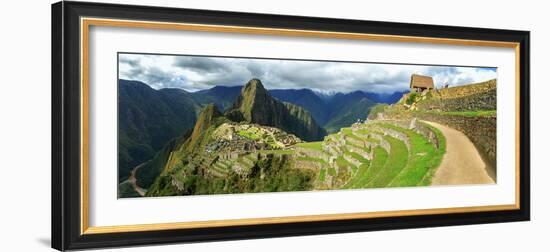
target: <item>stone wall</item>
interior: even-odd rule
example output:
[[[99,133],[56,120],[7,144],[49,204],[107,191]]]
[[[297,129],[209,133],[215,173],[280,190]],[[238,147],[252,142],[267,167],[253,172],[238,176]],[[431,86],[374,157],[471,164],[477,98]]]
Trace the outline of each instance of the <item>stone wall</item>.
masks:
[[[426,110],[449,111],[466,111],[489,110],[496,110],[496,89],[492,89],[486,91],[461,97],[441,99],[437,98],[432,98],[417,102],[416,107],[420,110]]]
[[[417,122],[415,127],[415,131],[420,134],[422,135],[431,143],[437,148],[441,147],[440,146],[440,141],[433,129],[426,124],[422,122]]]
[[[323,166],[323,164],[319,162],[315,161],[305,160],[294,160],[294,162],[293,166],[299,169],[305,169],[316,170],[320,170]]]
[[[311,149],[299,147],[296,147],[295,149],[298,153],[299,155],[304,156],[322,159],[323,160],[326,162],[329,162],[330,158],[330,156],[322,151],[318,150]]]
[[[390,153],[390,148],[391,150],[390,144],[386,141],[382,135],[376,134],[372,134],[372,137],[379,140],[379,146],[383,148],[386,152]]]
[[[423,136],[431,143],[437,148],[439,148],[439,139],[437,138],[437,134],[433,131],[431,127],[430,127],[424,123],[417,121],[413,124],[413,128],[411,129],[411,120],[387,120],[383,121],[400,127],[406,129],[410,129],[421,135]]]
[[[439,89],[435,91],[440,98],[445,99],[449,99],[467,96],[479,93],[482,93],[487,91],[496,89],[496,78],[488,81],[484,82],[467,85],[448,88]]]
[[[395,130],[383,127],[376,127],[374,128],[384,133],[401,141],[406,145],[407,150],[410,150],[410,141],[407,135],[403,133],[399,132]]]
[[[419,110],[455,111],[465,111],[488,110],[496,110],[496,80],[493,79],[485,82],[456,87],[439,89],[431,91],[422,97],[414,106]]]

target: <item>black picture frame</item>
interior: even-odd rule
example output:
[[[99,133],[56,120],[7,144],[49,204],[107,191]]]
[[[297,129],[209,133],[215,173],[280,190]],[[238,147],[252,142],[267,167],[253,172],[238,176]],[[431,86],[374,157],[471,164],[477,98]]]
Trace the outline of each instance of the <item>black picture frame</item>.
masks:
[[[166,243],[245,239],[382,230],[521,221],[530,220],[530,90],[529,80],[530,35],[528,31],[505,30],[448,26],[306,17],[173,8],[93,3],[70,2],[57,2],[52,5],[52,147],[52,210],[52,247],[59,250],[65,250]],[[86,16],[134,20],[146,20],[164,22],[177,22],[290,29],[424,37],[515,42],[519,44],[519,127],[519,209],[494,211],[455,213],[323,221],[296,222],[286,223],[152,231],[122,232],[99,234],[81,234],[81,172],[79,168],[81,161],[81,142],[80,77],[80,18]]]

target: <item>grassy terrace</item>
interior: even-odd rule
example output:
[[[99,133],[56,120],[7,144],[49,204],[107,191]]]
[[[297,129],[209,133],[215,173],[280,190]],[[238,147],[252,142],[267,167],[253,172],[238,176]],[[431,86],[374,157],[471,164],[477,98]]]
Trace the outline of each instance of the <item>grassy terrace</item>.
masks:
[[[372,137],[370,137],[363,140],[374,143],[380,143],[380,140]]]
[[[320,182],[324,182],[326,177],[326,169],[324,168],[320,170],[319,174],[318,179]]]
[[[391,129],[405,134],[408,136],[410,143],[410,147],[409,159],[406,166],[387,186],[394,187],[425,185],[429,185],[437,167],[439,166],[445,152],[445,139],[441,132],[437,129],[428,125],[435,133],[440,142],[440,148],[438,149],[425,138],[421,135],[411,130],[406,129],[390,124],[379,124],[383,127]]]
[[[365,188],[368,183],[382,170],[386,162],[388,155],[384,149],[380,147],[376,147],[374,150],[374,157],[370,165],[366,164],[362,164],[358,169],[356,174],[344,186],[344,188]]]
[[[383,136],[384,140],[391,146],[389,152],[380,146],[372,146],[373,157],[370,161],[358,153],[351,151],[352,147],[359,148],[369,152],[370,148],[361,147],[347,140],[341,149],[344,153],[362,164],[356,165],[345,159],[343,155],[336,157],[335,163],[332,167],[324,160],[313,157],[297,157],[297,160],[316,162],[322,165],[316,181],[322,182],[326,181],[328,176],[334,177],[346,174],[347,178],[343,178],[343,189],[395,187],[429,185],[434,174],[441,161],[445,151],[445,139],[440,131],[428,125],[436,134],[441,147],[438,149],[422,135],[411,130],[393,124],[380,122],[375,124],[373,128],[359,129],[358,133],[366,135],[373,133]],[[402,141],[389,135],[384,135],[385,129],[392,130],[405,134],[409,138],[410,149],[407,149],[407,145]],[[343,135],[359,139],[380,143],[380,139],[372,138],[363,138],[354,134],[351,128],[342,128],[341,131]],[[322,148],[322,141],[296,144],[300,147],[324,152]],[[336,171],[349,171],[348,167],[352,173],[341,173]],[[292,153],[288,149],[285,153]]]
[[[425,138],[421,135],[411,130],[405,129],[389,124],[384,124],[383,126],[405,134],[408,136],[410,143],[410,150],[408,162],[406,166],[387,186],[393,187],[414,186],[419,185],[430,171],[434,170],[440,163],[445,152],[444,143],[442,148],[438,149]],[[437,136],[441,139],[443,137]]]
[[[255,133],[250,131],[240,130],[237,134],[243,137],[253,140],[257,140],[261,137],[259,135]]]
[[[365,135],[370,133],[370,130],[369,129],[361,128],[362,129],[358,129],[357,132],[357,133],[364,134],[365,134]]]
[[[315,142],[309,142],[299,143],[295,145],[298,147],[303,147],[301,148],[311,149],[315,150],[322,151],[322,141],[317,141]]]
[[[345,141],[345,144],[349,146],[351,146],[361,149],[365,149],[365,148],[354,143],[349,141]]]
[[[355,159],[361,162],[362,163],[369,163],[369,160],[365,158],[359,154],[354,152],[348,151],[344,152],[344,153],[349,155]]]
[[[360,141],[361,141],[363,140],[364,139],[354,134],[353,133],[352,129],[350,128],[342,128],[341,130],[344,135],[348,137],[356,139]]]
[[[331,167],[329,167],[328,170],[328,174],[331,176],[335,177],[337,175],[336,170],[335,168]]]
[[[387,161],[383,169],[376,176],[373,180],[369,182],[366,186],[372,188],[385,187],[406,167],[409,156],[407,148],[404,142],[390,136],[384,136],[385,140],[389,143],[391,148],[388,157]]]

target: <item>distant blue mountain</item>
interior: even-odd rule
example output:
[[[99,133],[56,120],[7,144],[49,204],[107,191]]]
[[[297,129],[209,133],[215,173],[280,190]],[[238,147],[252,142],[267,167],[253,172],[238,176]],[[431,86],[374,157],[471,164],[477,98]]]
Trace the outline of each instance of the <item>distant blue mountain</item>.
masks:
[[[309,111],[314,119],[319,125],[326,126],[335,130],[348,125],[354,122],[358,119],[364,119],[374,104],[379,103],[393,104],[399,100],[405,92],[381,93],[358,91],[347,93],[323,93],[315,92],[309,89],[273,89],[268,91],[272,96],[282,101],[288,102],[302,107]],[[243,86],[216,86],[209,89],[191,93],[197,103],[203,104],[214,103],[222,111],[228,109],[239,94]]]
[[[367,97],[371,100],[375,102],[380,103],[393,104],[399,101],[403,95],[409,92],[410,91],[399,91],[401,92],[387,93],[380,93],[364,92]]]
[[[230,107],[233,103],[233,102],[241,92],[242,86],[215,86],[215,87],[208,89],[203,90],[192,93],[194,98],[198,103],[203,104],[213,103],[217,106],[219,110],[223,111]]]
[[[310,112],[312,116],[319,125],[324,125],[329,119],[329,114],[325,112],[327,105],[325,101],[310,89],[277,89],[273,90],[269,90],[269,93],[276,98],[280,100],[294,104],[300,106],[304,108]]]

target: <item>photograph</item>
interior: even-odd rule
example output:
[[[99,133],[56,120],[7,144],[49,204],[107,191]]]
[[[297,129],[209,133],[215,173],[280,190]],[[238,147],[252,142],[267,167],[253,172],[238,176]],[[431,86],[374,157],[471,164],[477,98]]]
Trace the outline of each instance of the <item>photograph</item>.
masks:
[[[497,176],[496,137],[498,68],[493,66],[470,66],[411,64],[395,62],[362,62],[298,59],[259,58],[229,56],[160,54],[139,52],[118,52],[118,64],[118,133],[118,181],[118,198],[283,192],[435,186],[495,184]]]

